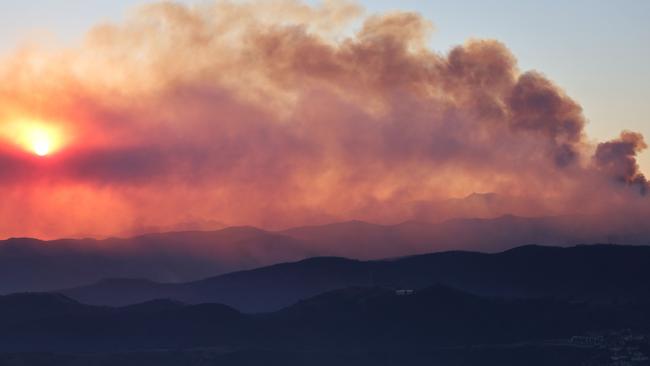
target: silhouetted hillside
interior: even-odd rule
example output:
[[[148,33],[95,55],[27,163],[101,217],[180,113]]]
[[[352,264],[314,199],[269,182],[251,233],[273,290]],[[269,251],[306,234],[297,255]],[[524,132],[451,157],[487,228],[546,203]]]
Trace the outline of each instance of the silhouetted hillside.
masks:
[[[222,338],[234,336],[245,323],[241,314],[237,311],[224,305],[214,304],[187,305],[167,300],[157,300],[120,308],[85,305],[58,294],[19,294],[15,295],[0,296],[0,352],[22,352],[45,351],[67,352],[88,351],[144,349],[159,347],[173,347],[196,346],[225,342]]]
[[[640,223],[621,218],[607,218],[587,216],[530,218],[503,216],[495,219],[456,219],[437,224],[421,222],[408,222],[397,225],[382,226],[357,221],[319,226],[296,228],[279,232],[271,232],[249,227],[234,227],[212,232],[184,232],[145,235],[129,239],[37,241],[33,239],[11,239],[0,242],[0,277],[13,279],[0,282],[0,293],[52,290],[79,286],[109,278],[139,278],[168,283],[186,282],[221,274],[318,256],[333,256],[369,260],[451,250],[475,250],[483,252],[495,252],[526,244],[570,245],[596,243],[650,244],[650,228]],[[608,220],[608,225],[602,225],[603,220]]]
[[[359,286],[379,286],[387,288],[421,289],[436,284],[444,284],[475,294],[494,297],[550,297],[597,302],[629,301],[650,298],[650,265],[650,247],[638,246],[595,245],[565,248],[534,246],[526,246],[494,254],[467,252],[447,252],[376,261],[361,261],[338,258],[316,258],[223,275],[199,281],[181,284],[161,284],[144,281],[114,280],[101,282],[94,285],[60,291],[65,294],[82,302],[104,305],[122,305],[159,298],[172,298],[188,303],[217,302],[226,304],[245,312],[260,312],[277,310],[303,299],[336,289]]]
[[[162,351],[206,348],[219,355],[244,350],[268,350],[292,353],[306,352],[339,353],[352,355],[370,352],[388,352],[396,355],[479,345],[483,346],[543,342],[547,340],[563,339],[593,331],[628,328],[641,332],[650,329],[650,309],[645,302],[603,305],[547,299],[498,299],[475,296],[441,285],[434,285],[408,295],[400,295],[389,289],[378,287],[353,287],[325,293],[276,312],[259,315],[247,315],[220,304],[185,305],[163,299],[121,308],[102,307],[80,304],[60,295],[16,295],[0,297],[0,310],[22,309],[19,315],[2,313],[3,325],[0,329],[0,352],[126,352],[154,350]]]
[[[3,296],[0,296],[0,327],[7,327],[27,321],[37,321],[53,317],[64,316],[77,316],[84,312],[89,307],[60,294],[32,293],[23,293]]]
[[[318,343],[325,344],[329,340],[332,347],[358,349],[380,344],[386,347],[401,349],[423,349],[429,345],[442,346],[453,346],[463,344],[506,344],[523,340],[530,341],[543,339],[566,338],[574,334],[603,329],[632,327],[645,329],[650,323],[649,311],[624,313],[623,308],[603,306],[585,303],[572,303],[551,299],[514,299],[508,300],[478,297],[445,286],[437,285],[419,290],[413,295],[399,296],[393,291],[377,288],[349,288],[327,293],[298,303],[276,314],[276,318],[281,319],[281,329],[287,329],[321,338]]]
[[[249,227],[234,227],[212,232],[186,232],[145,235],[129,239],[117,239],[95,240],[91,239],[42,241],[31,239],[11,239],[0,242],[0,277],[13,279],[0,282],[0,293],[49,290],[76,286],[109,278],[140,278],[165,282],[180,282],[194,280],[226,272],[262,266],[285,261],[299,260],[319,253],[293,238]]]

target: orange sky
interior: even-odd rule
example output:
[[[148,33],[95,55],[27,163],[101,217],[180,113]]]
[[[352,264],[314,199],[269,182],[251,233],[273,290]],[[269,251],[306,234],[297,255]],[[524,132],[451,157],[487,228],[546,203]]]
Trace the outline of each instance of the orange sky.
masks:
[[[611,142],[596,142],[585,135],[582,107],[542,74],[518,69],[516,58],[505,45],[493,40],[473,40],[442,55],[427,48],[432,24],[415,13],[392,13],[361,18],[355,5],[331,2],[316,8],[295,4],[221,4],[192,8],[166,3],[149,5],[124,23],[97,25],[78,47],[59,49],[35,46],[17,50],[0,62],[0,190],[0,236],[47,237],[124,235],[196,221],[254,225],[273,228],[354,219],[388,223],[414,219],[439,220],[447,217],[439,210],[417,211],[414,206],[489,191],[517,198],[517,213],[531,215],[631,210],[645,215],[648,211],[647,182],[636,165],[636,155],[647,147],[640,135],[627,131]],[[361,19],[362,27],[352,34],[350,26]]]

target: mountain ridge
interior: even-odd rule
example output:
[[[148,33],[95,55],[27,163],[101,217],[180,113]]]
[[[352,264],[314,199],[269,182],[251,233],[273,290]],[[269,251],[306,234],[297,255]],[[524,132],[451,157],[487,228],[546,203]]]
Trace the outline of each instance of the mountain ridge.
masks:
[[[179,283],[194,281],[222,274],[314,257],[329,256],[373,260],[453,250],[496,252],[527,244],[557,245],[564,246],[599,243],[650,244],[650,228],[619,218],[609,218],[615,230],[598,223],[608,218],[589,216],[555,216],[532,218],[508,215],[490,219],[481,218],[475,219],[460,218],[437,223],[409,221],[393,225],[382,225],[357,221],[300,227],[279,231],[269,231],[249,226],[232,227],[214,231],[189,231],[170,233],[154,233],[127,239],[113,238],[101,240],[90,239],[41,241],[37,239],[13,239],[0,241],[0,276],[14,280],[0,282],[0,293],[27,291],[47,291],[80,286],[107,278],[145,278],[156,282]]]
[[[164,297],[187,303],[216,302],[223,303],[245,312],[261,312],[274,311],[306,298],[341,288],[360,286],[381,286],[389,288],[420,289],[437,283],[481,296],[529,298],[550,296],[595,301],[613,301],[617,299],[629,299],[650,298],[650,285],[641,279],[650,277],[650,247],[601,244],[576,246],[564,248],[535,245],[528,245],[496,253],[484,253],[464,251],[453,251],[367,261],[335,257],[320,257],[225,274],[180,284],[130,282],[116,283],[103,282],[58,291],[82,302],[100,305],[122,305]]]

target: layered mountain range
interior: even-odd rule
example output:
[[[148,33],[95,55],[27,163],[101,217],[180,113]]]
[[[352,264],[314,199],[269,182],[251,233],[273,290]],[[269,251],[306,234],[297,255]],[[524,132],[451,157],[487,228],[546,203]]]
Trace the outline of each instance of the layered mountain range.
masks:
[[[277,231],[272,231],[251,227],[232,227],[211,231],[191,231],[149,234],[129,238],[40,240],[27,238],[14,238],[0,241],[0,277],[7,280],[0,282],[0,294],[24,291],[49,291],[88,285],[102,280],[119,278],[140,279],[164,283],[179,283],[199,280],[226,273],[322,256],[369,260],[457,250],[493,253],[528,244],[563,246],[612,243],[634,245],[650,244],[650,228],[634,215],[586,215],[531,217],[503,215],[490,218],[457,218],[440,222],[410,221],[393,225],[380,225],[357,221],[352,221],[316,226],[306,226]],[[512,201],[494,194],[475,194],[460,200],[445,201],[443,206],[459,215],[480,211],[487,216],[514,207]]]

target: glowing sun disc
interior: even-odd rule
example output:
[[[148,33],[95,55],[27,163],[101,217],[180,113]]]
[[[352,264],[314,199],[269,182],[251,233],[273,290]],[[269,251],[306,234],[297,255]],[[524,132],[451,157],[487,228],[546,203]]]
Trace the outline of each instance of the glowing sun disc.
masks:
[[[45,156],[49,154],[50,150],[50,142],[44,139],[38,139],[33,142],[33,150],[36,155],[41,156]]]
[[[38,156],[43,157],[52,153],[56,146],[59,139],[54,131],[45,127],[35,126],[27,132],[25,138],[26,142],[25,147]]]
[[[0,139],[6,139],[13,140],[16,146],[31,154],[41,157],[49,156],[60,150],[67,142],[62,125],[52,121],[46,122],[38,119],[22,118],[17,118],[0,124]]]

